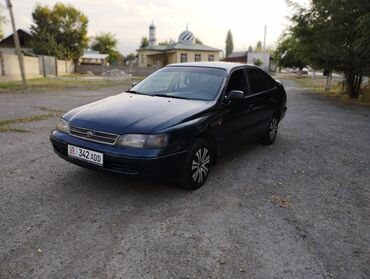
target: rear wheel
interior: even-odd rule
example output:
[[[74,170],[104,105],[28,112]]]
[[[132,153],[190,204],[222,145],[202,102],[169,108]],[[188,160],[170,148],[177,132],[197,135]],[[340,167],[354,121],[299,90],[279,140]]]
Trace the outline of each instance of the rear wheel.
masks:
[[[261,142],[264,144],[273,144],[277,136],[279,121],[279,119],[277,115],[274,115],[269,125],[268,129],[265,134],[261,139]]]
[[[208,177],[210,171],[211,161],[211,155],[212,157],[210,145],[204,140],[200,139],[193,145],[188,155],[186,163],[185,168],[184,174],[181,183],[182,187],[186,189],[193,190],[197,189],[204,185]]]

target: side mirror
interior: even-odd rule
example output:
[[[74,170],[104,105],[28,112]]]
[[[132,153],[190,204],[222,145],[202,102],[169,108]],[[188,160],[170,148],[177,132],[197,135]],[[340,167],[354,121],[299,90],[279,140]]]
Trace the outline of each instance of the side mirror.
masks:
[[[244,92],[239,90],[234,90],[230,91],[228,95],[227,100],[232,102],[237,101],[243,100],[245,96]]]
[[[132,83],[132,87],[133,87],[139,83],[139,81],[134,82]]]

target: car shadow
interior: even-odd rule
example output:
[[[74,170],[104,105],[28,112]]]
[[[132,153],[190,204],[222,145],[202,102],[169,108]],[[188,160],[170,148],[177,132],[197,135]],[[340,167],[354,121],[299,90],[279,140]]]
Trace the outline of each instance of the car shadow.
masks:
[[[199,193],[203,193],[209,191],[211,186],[217,186],[209,182],[211,180],[215,181],[215,178],[220,175],[226,170],[232,171],[234,162],[241,163],[248,158],[253,157],[265,148],[258,143],[253,143],[244,144],[228,152],[221,157],[216,166],[213,167],[208,183],[198,190],[194,191],[188,191],[181,188],[177,182],[164,179],[154,178],[146,178],[106,173],[102,173],[76,166],[70,166],[62,175],[63,179],[62,187],[67,191],[76,192],[84,192],[92,197],[95,195],[109,196],[114,199],[121,197],[134,196],[140,196],[145,200],[146,198],[155,200],[159,196],[170,198],[182,197]]]
[[[170,193],[184,192],[179,187],[177,183],[172,181],[156,178],[146,178],[106,173],[102,173],[76,166],[75,165],[73,171],[69,172],[64,178],[64,185],[68,187],[78,187],[82,191],[92,191],[102,195],[105,192],[113,192],[119,195],[124,195],[130,193],[146,193],[150,195],[162,192],[172,192]]]

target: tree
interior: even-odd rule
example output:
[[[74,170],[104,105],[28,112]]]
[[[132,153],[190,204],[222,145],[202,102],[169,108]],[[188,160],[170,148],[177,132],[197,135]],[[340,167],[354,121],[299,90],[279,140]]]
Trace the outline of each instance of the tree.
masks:
[[[253,52],[253,47],[250,45],[248,48],[248,52]]]
[[[118,41],[114,34],[108,33],[102,33],[94,37],[93,37],[90,48],[96,51],[99,51],[100,53],[109,54],[108,62],[112,63],[116,62],[121,56],[122,56],[117,49],[117,45]]]
[[[256,45],[255,52],[262,52],[262,45],[261,41],[258,41]]]
[[[228,30],[225,43],[226,45],[225,50],[225,54],[226,58],[233,52],[234,46],[233,42],[233,38],[231,30]]]
[[[339,2],[334,0],[313,0],[309,8],[296,7],[295,15],[291,18],[292,24],[290,31],[292,35],[300,44],[300,51],[314,68],[320,68],[329,72],[336,71],[344,73],[346,81],[346,92],[352,98],[356,98],[359,96],[361,83],[364,75],[370,75],[370,55],[369,51],[370,37],[370,2],[367,0],[343,0]]]
[[[203,44],[203,43],[200,39],[196,37],[195,39],[195,43],[198,44],[204,45]]]
[[[258,58],[254,60],[254,65],[258,66],[258,67],[262,65],[263,63],[264,62],[260,59]]]
[[[130,63],[136,59],[137,57],[135,53],[128,53],[130,54],[126,55],[125,60],[125,62],[129,62]]]
[[[167,40],[159,42],[158,45],[163,46],[165,46],[175,43],[171,38],[168,42]]]
[[[301,71],[307,64],[304,56],[302,51],[300,42],[289,33],[285,33],[280,39],[276,50],[274,55],[278,62],[279,67],[297,67]]]
[[[140,48],[144,48],[149,46],[149,42],[147,38],[148,37],[143,36],[141,40]]]
[[[65,5],[61,3],[57,3],[51,8],[46,5],[37,5],[33,13],[32,12],[33,23],[30,28],[33,39],[31,43],[33,49],[36,54],[57,56],[60,59],[76,60],[81,56],[88,45],[87,29],[88,23],[87,17],[81,12],[70,5]]]

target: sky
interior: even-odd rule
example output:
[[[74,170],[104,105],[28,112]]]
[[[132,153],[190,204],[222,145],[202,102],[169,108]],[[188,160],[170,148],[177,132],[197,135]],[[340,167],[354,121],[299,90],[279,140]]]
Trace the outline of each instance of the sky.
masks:
[[[266,47],[273,47],[281,34],[288,25],[288,17],[292,12],[284,0],[230,0],[226,1],[210,0],[83,0],[12,0],[17,28],[28,30],[32,22],[32,12],[37,4],[46,4],[51,6],[58,2],[71,4],[85,14],[89,20],[88,33],[90,37],[103,32],[110,32],[116,35],[118,42],[118,50],[125,55],[138,49],[142,35],[148,37],[150,23],[153,21],[156,27],[157,42],[172,39],[177,41],[178,35],[188,26],[189,30],[205,44],[214,47],[224,50],[226,34],[228,30],[232,31],[234,42],[234,50],[247,50],[249,45],[255,46],[258,40],[263,42],[264,32],[264,26],[267,25]],[[5,35],[12,33],[8,10],[3,8],[3,14],[8,20],[4,27]],[[310,0],[294,0],[300,4],[306,5]]]

